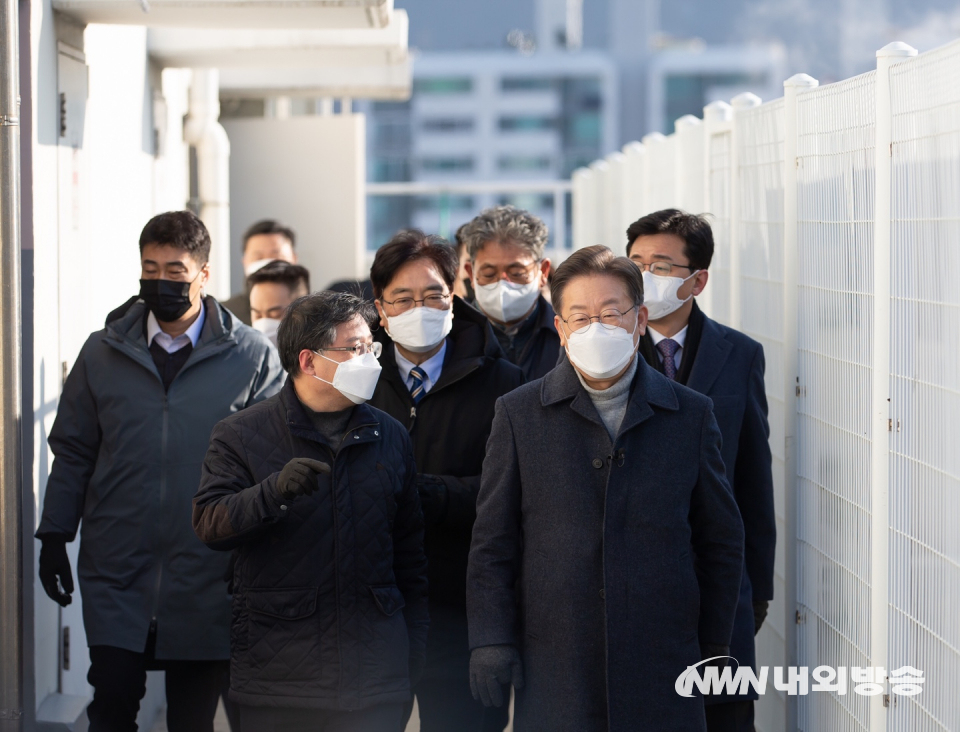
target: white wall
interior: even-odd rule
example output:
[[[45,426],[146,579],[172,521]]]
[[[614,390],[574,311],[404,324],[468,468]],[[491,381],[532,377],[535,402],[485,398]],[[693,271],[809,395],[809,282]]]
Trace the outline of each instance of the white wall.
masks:
[[[239,257],[243,232],[253,223],[264,218],[275,218],[293,228],[297,236],[296,248],[299,260],[310,272],[313,289],[320,289],[337,279],[366,278],[365,258],[365,119],[363,115],[297,117],[285,119],[238,119],[223,121],[231,143],[230,189],[232,250]]]

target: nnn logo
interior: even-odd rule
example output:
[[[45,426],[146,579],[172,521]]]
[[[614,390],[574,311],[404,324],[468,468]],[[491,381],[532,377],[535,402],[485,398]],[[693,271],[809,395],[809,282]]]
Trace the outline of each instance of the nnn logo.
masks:
[[[686,669],[677,679],[674,690],[682,697],[694,697],[693,689],[695,685],[702,695],[719,694],[747,694],[751,685],[758,694],[764,694],[768,669],[763,666],[759,679],[754,673],[752,668],[740,666],[738,661],[730,656],[719,656],[706,659]],[[721,670],[714,665],[704,667],[702,677],[698,670],[701,666],[722,659],[728,659],[727,665]],[[737,665],[735,672],[730,664],[730,660]]]
[[[863,696],[874,696],[887,692],[910,697],[923,692],[924,672],[911,666],[904,666],[889,673],[882,667],[841,667],[817,666],[810,672],[808,667],[773,667],[773,685],[776,690],[786,692],[789,696],[806,695],[810,692],[829,691],[841,696],[847,693],[848,685],[852,685],[854,693]],[[675,689],[680,696],[693,697],[694,686],[702,695],[725,694],[747,695],[751,689],[759,695],[765,694],[770,667],[760,667],[758,675],[751,667],[742,667],[734,657],[718,656],[703,660],[685,669],[676,680]],[[715,665],[706,665],[725,658],[737,665],[735,670],[729,662],[722,670]]]

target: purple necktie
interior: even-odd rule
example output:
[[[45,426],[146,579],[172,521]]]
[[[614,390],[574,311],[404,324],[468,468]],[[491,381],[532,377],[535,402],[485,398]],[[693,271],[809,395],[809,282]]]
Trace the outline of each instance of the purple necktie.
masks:
[[[677,369],[675,358],[676,352],[680,349],[680,345],[672,339],[666,338],[657,343],[656,347],[663,359],[664,372],[668,379],[675,380]]]

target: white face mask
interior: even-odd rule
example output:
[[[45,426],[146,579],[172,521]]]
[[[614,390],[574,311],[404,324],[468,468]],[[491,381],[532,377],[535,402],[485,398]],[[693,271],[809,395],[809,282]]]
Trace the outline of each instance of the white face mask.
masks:
[[[445,310],[428,307],[415,307],[399,316],[387,316],[387,330],[392,340],[409,351],[416,353],[427,352],[439,344],[451,332],[453,320],[453,308]]]
[[[275,347],[278,345],[277,340],[278,330],[281,320],[272,318],[261,318],[252,322],[252,327],[259,332],[266,336]]]
[[[244,267],[244,272],[247,277],[261,269],[268,264],[277,260],[273,259],[261,259],[250,263]]]
[[[474,285],[476,301],[480,309],[491,318],[503,323],[508,323],[518,320],[530,312],[540,293],[539,275],[531,283],[520,285],[502,279],[493,284],[485,285],[478,285],[474,279]]]
[[[376,357],[371,352],[342,362],[338,362],[325,356],[321,353],[314,352],[321,357],[338,364],[333,381],[329,382],[314,374],[314,378],[331,385],[354,404],[361,404],[367,401],[373,396],[381,371],[381,367]]]
[[[567,353],[572,363],[578,367],[580,371],[590,378],[599,380],[611,378],[624,369],[630,361],[637,348],[633,334],[620,327],[609,329],[598,322],[593,322],[588,327],[567,336]]]
[[[692,297],[692,294],[684,300],[679,299],[678,292],[681,286],[689,279],[698,274],[700,270],[696,270],[686,278],[658,275],[645,270],[642,274],[644,287],[644,303],[647,307],[649,320],[654,321],[673,313]]]

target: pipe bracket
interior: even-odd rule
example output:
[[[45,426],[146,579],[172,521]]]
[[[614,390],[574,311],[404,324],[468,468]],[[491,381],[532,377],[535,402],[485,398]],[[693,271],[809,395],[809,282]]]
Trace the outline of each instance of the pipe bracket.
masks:
[[[8,115],[0,115],[0,127],[11,127],[20,125],[20,119],[18,116]],[[2,718],[2,710],[0,710],[0,718]]]

